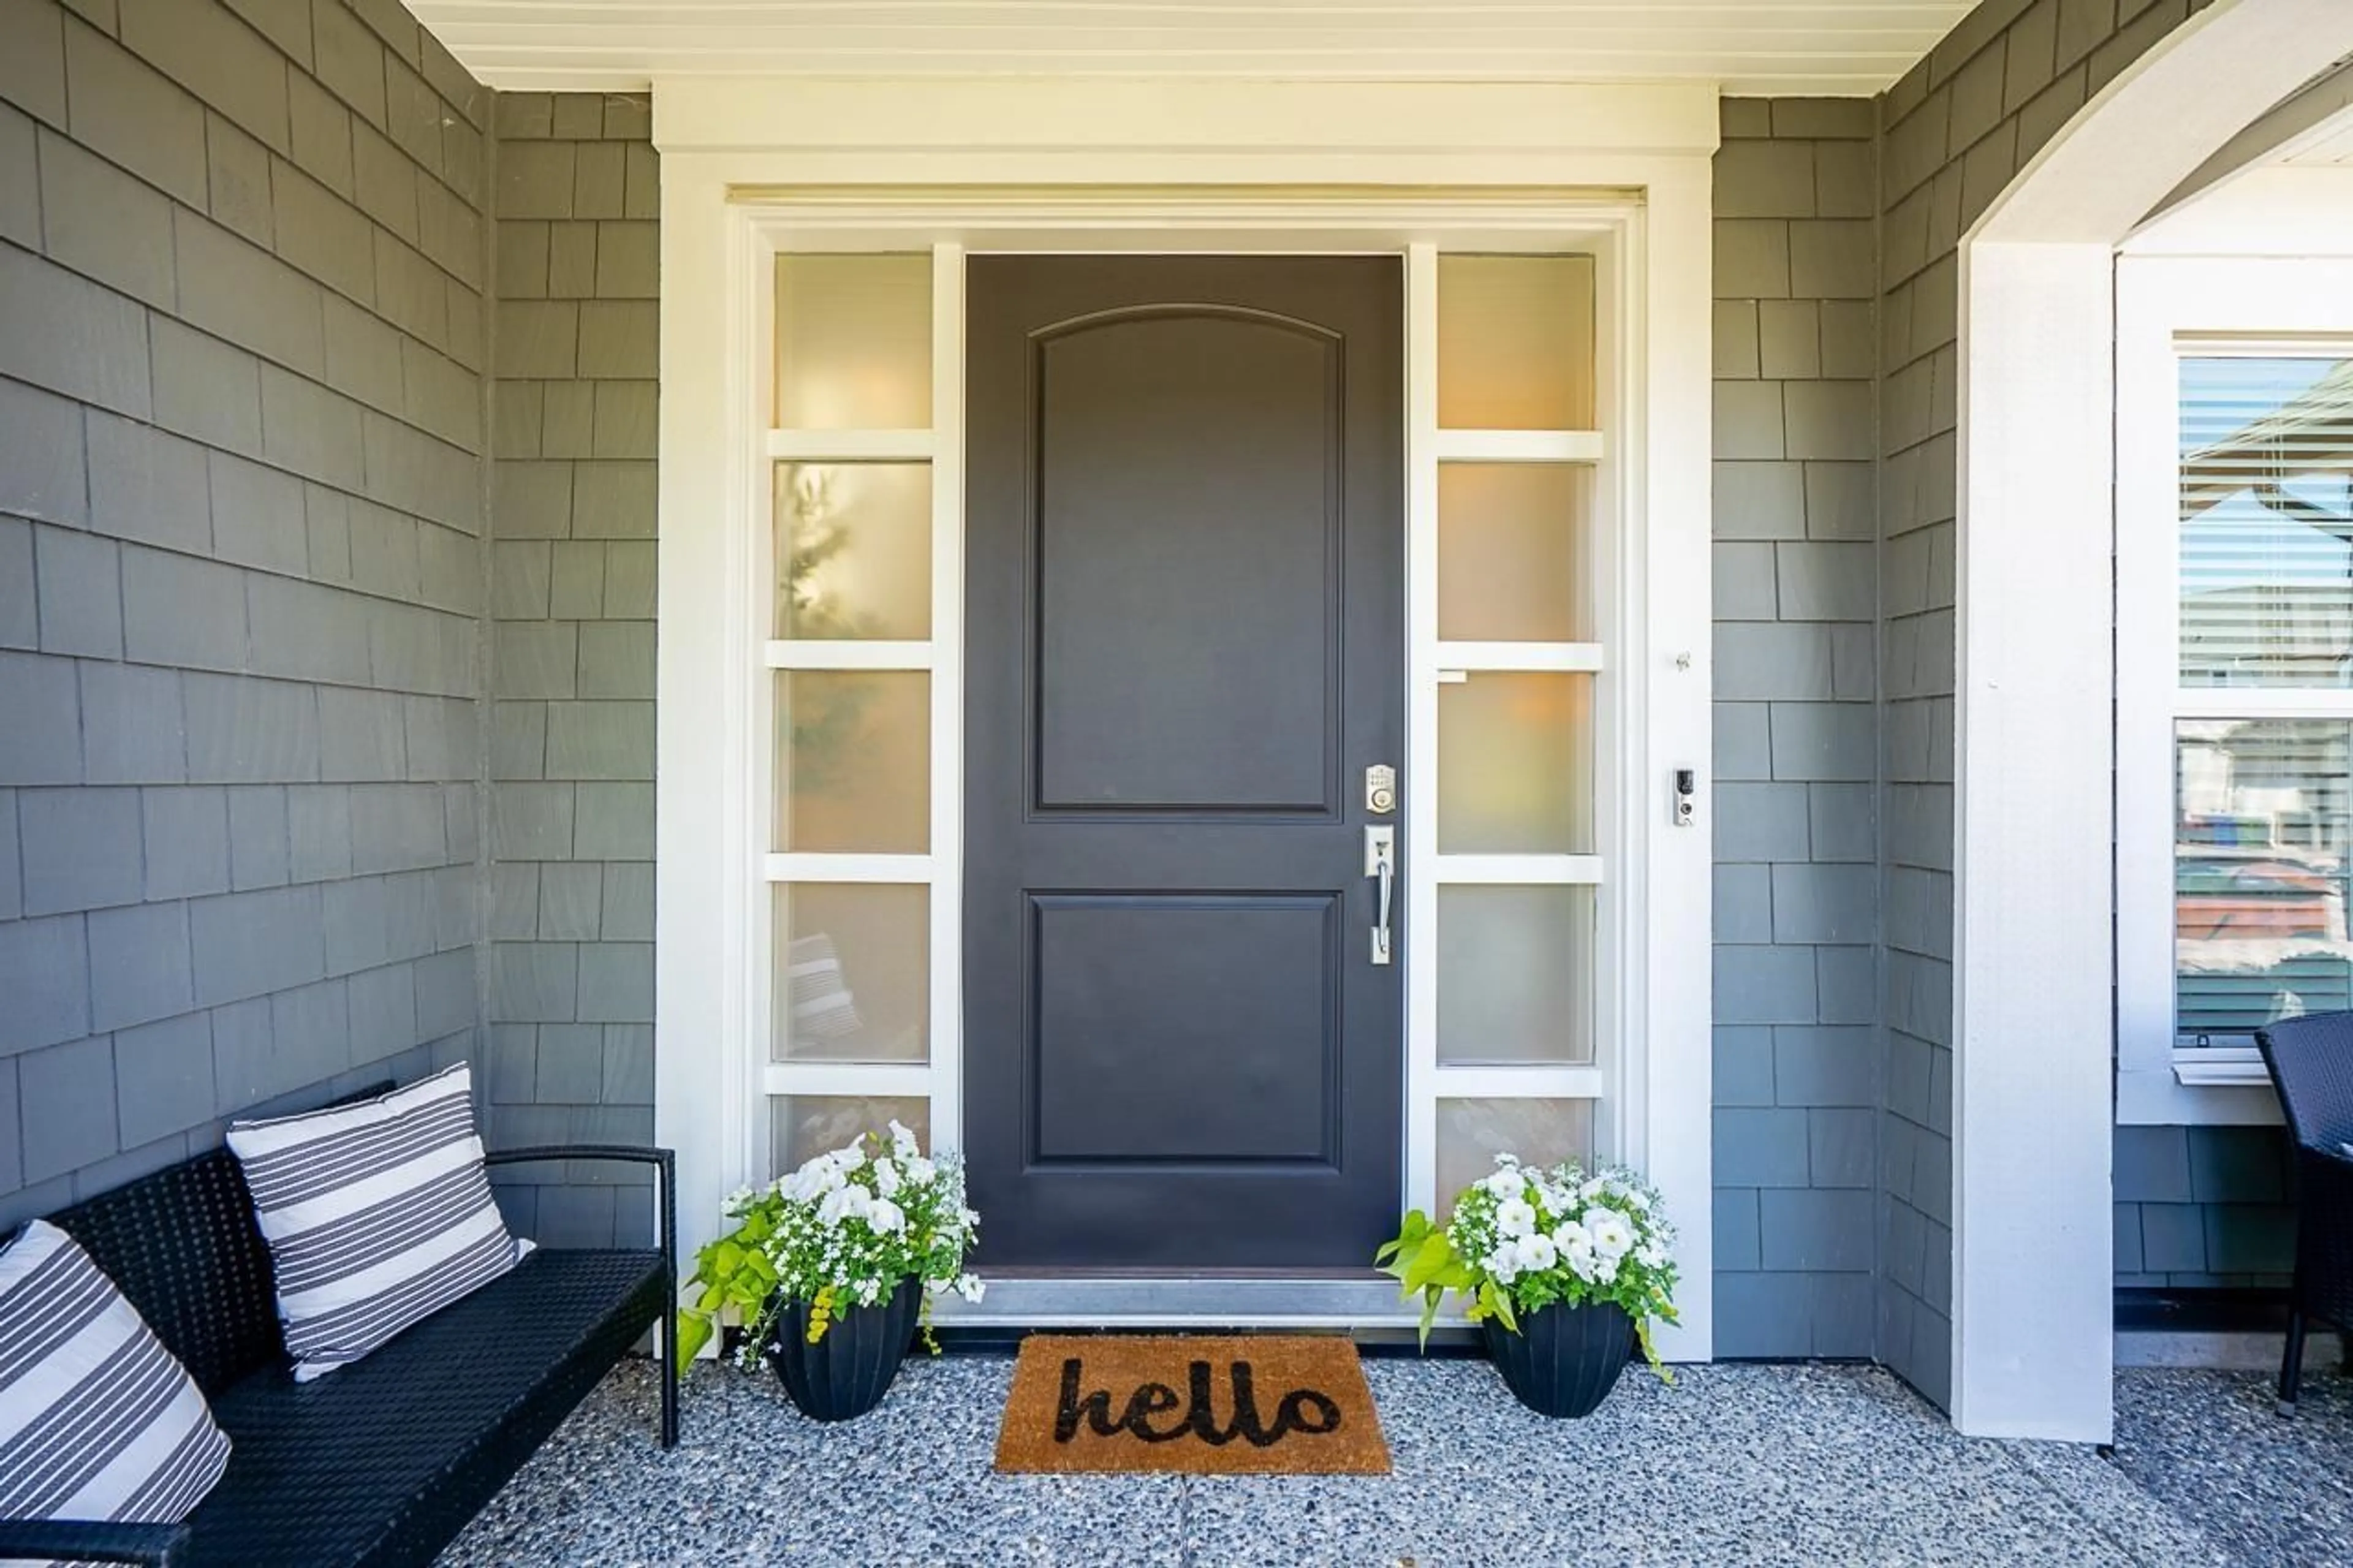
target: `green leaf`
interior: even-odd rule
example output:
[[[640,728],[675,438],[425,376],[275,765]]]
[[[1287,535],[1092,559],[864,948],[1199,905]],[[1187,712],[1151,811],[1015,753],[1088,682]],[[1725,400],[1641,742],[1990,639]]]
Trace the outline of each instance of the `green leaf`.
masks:
[[[678,1337],[678,1355],[681,1364],[691,1362],[712,1337],[713,1326],[710,1319],[691,1311],[682,1310],[678,1314],[675,1331]]]
[[[1429,1234],[1416,1251],[1402,1278],[1406,1289],[1419,1289],[1430,1285],[1448,1283],[1441,1277],[1456,1261],[1451,1242],[1442,1230]]]

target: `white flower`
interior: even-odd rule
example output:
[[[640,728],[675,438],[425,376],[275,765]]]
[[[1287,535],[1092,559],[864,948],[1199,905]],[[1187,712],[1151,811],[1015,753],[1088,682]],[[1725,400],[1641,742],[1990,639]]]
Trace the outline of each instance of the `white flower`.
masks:
[[[1582,1200],[1589,1203],[1603,1194],[1607,1184],[1602,1178],[1595,1177],[1585,1182],[1579,1189],[1579,1195]]]
[[[893,1118],[888,1124],[891,1140],[894,1152],[903,1158],[913,1158],[920,1154],[920,1147],[913,1132]]]
[[[1558,1249],[1550,1237],[1539,1233],[1527,1237],[1517,1243],[1517,1249],[1528,1268],[1533,1270],[1541,1271],[1553,1268],[1558,1260]]]
[[[902,1184],[900,1173],[888,1157],[876,1160],[873,1168],[876,1190],[886,1198],[897,1193]]]
[[[1535,1217],[1534,1209],[1520,1197],[1510,1197],[1497,1205],[1494,1217],[1497,1229],[1504,1237],[1525,1237],[1534,1231]]]
[[[1526,1177],[1514,1166],[1507,1166],[1482,1179],[1478,1185],[1498,1198],[1509,1198],[1523,1194],[1526,1184]]]
[[[864,1217],[871,1227],[879,1234],[894,1234],[905,1228],[905,1216],[903,1211],[895,1204],[885,1198],[876,1198],[869,1204]]]
[[[812,1202],[844,1184],[840,1169],[828,1155],[819,1155],[811,1159],[779,1184],[784,1195],[794,1202],[804,1203]]]
[[[901,1164],[909,1181],[919,1185],[927,1184],[936,1177],[936,1168],[933,1161],[919,1155],[902,1157]]]
[[[1612,1210],[1599,1207],[1586,1211],[1584,1221],[1597,1253],[1610,1260],[1613,1266],[1635,1245],[1633,1232],[1623,1216]]]
[[[955,1289],[967,1302],[977,1304],[982,1300],[985,1294],[985,1285],[976,1275],[968,1272],[960,1276],[955,1282]]]
[[[1482,1261],[1482,1268],[1499,1283],[1508,1285],[1516,1279],[1521,1269],[1517,1247],[1514,1243],[1507,1241],[1501,1244]]]
[[[821,1222],[829,1225],[839,1224],[844,1218],[865,1217],[873,1200],[863,1187],[844,1184],[826,1193],[819,1205],[818,1215]]]

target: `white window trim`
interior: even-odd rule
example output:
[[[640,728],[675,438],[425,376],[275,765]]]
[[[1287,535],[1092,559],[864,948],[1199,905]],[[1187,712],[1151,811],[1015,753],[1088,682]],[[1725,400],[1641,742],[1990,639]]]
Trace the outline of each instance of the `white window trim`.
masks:
[[[752,732],[758,679],[788,652],[763,648],[750,584],[771,447],[765,392],[743,345],[766,342],[757,222],[783,223],[795,248],[1366,250],[1557,247],[1560,236],[1612,229],[1623,274],[1617,342],[1604,342],[1604,372],[1627,388],[1622,451],[1546,452],[1556,460],[1599,460],[1628,515],[1649,519],[1618,577],[1622,618],[1606,685],[1624,694],[1606,797],[1623,802],[1627,920],[1601,960],[1617,981],[1626,1057],[1643,1069],[1607,1087],[1683,1236],[1683,1324],[1662,1348],[1678,1359],[1705,1359],[1712,1346],[1708,832],[1670,826],[1668,781],[1678,767],[1708,774],[1709,160],[1717,109],[1705,89],[1280,83],[1205,87],[1216,106],[1102,83],[656,83],[656,140],[664,155],[657,1127],[679,1149],[686,1240],[691,1247],[717,1221],[718,1198],[753,1165],[748,1110],[770,1073],[758,1007],[757,899],[792,868],[754,842],[752,802],[767,762]],[[959,899],[944,877],[954,839],[937,832],[925,865],[848,868],[892,880],[921,870],[938,898]],[[1590,1092],[1594,1069],[1514,1072],[1525,1091]],[[1599,875],[1583,857],[1521,873],[1580,882]],[[869,1068],[897,1079],[935,1068],[942,991],[935,952],[934,1068]],[[1558,143],[1531,142],[1530,126],[1560,127]]]
[[[2267,689],[2184,692],[2179,683],[2179,512],[2177,493],[2179,360],[2184,353],[2313,352],[2318,338],[2353,342],[2353,261],[2125,255],[2116,262],[2116,726],[2117,1121],[2124,1124],[2276,1124],[2281,1119],[2268,1077],[2253,1046],[2178,1047],[2175,1012],[2173,731],[2176,719],[2211,713],[2353,718],[2353,696]]]

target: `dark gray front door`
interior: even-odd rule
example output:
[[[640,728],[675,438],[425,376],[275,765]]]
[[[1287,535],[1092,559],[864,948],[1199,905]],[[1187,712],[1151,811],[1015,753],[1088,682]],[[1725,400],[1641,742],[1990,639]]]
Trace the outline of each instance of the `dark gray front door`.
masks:
[[[1402,1136],[1402,919],[1396,963],[1371,963],[1376,884],[1364,874],[1366,824],[1366,768],[1403,761],[1402,265],[1390,258],[984,257],[969,262],[965,1143],[987,1265],[1185,1269],[1363,1267],[1397,1220]]]

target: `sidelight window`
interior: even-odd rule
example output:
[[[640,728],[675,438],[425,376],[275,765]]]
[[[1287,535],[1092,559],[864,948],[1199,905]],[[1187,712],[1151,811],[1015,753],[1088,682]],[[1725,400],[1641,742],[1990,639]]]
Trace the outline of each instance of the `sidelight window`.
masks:
[[[1416,495],[1413,576],[1414,780],[1424,786],[1409,858],[1417,929],[1435,934],[1410,953],[1415,1092],[1408,1176],[1416,1202],[1440,1197],[1486,1171],[1502,1149],[1535,1162],[1593,1157],[1610,1062],[1599,973],[1605,818],[1599,763],[1607,678],[1602,501],[1596,258],[1588,255],[1446,254],[1410,253],[1418,363],[1409,403]]]
[[[943,564],[957,559],[957,401],[954,383],[962,260],[953,248],[898,253],[785,253],[774,257],[769,514],[757,540],[767,589],[766,815],[765,988],[770,1039],[763,1087],[768,1101],[766,1164],[777,1172],[896,1119],[923,1136],[955,1128],[956,874],[954,792],[935,787],[935,768],[958,751],[959,582]]]

